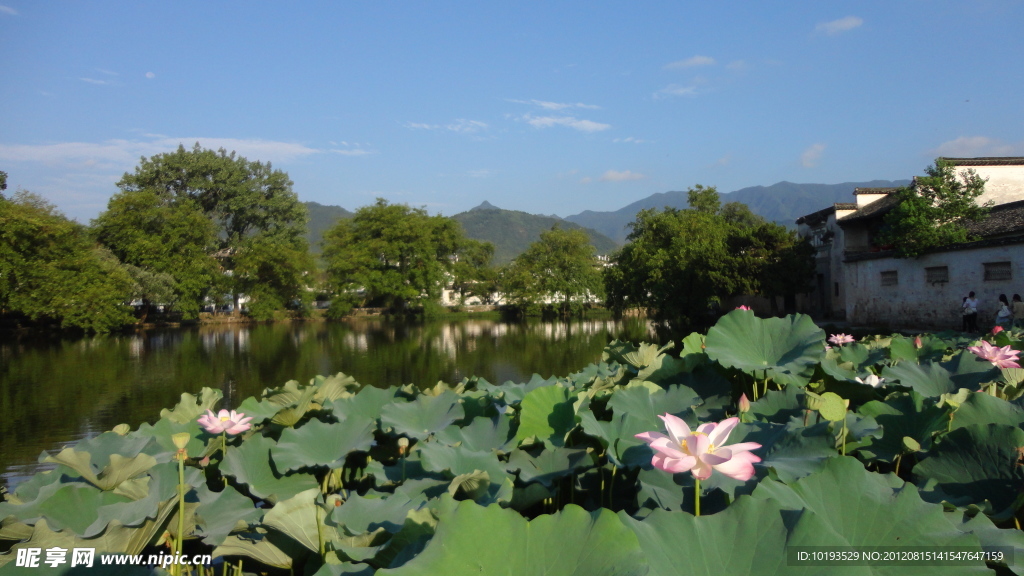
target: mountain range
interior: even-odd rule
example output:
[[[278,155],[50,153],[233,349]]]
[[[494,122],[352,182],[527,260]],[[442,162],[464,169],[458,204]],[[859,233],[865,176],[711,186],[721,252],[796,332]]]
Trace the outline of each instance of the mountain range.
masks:
[[[556,224],[566,228],[581,228],[586,231],[599,254],[608,254],[626,241],[629,225],[641,209],[682,208],[688,207],[688,192],[671,191],[653,194],[615,211],[586,211],[563,218],[502,209],[486,201],[471,210],[452,216],[460,222],[469,238],[491,242],[495,247],[494,264],[506,264],[520,254],[545,231]],[[840,202],[854,202],[854,188],[878,188],[907,186],[910,180],[874,180],[833,184],[802,184],[783,181],[770,186],[753,186],[720,195],[722,203],[740,202],[745,204],[755,213],[770,221],[793,227],[797,218]],[[310,219],[307,238],[314,252],[319,253],[322,234],[339,219],[352,217],[353,213],[341,207],[306,201]]]
[[[768,220],[793,228],[797,218],[840,202],[855,202],[853,192],[855,188],[901,187],[910,184],[909,180],[888,181],[883,179],[864,182],[849,182],[837,184],[801,184],[784,181],[770,186],[756,186],[744,188],[730,193],[721,194],[721,203],[736,202],[746,204],[752,211]],[[566,220],[597,231],[620,243],[624,243],[629,232],[628,224],[634,221],[636,214],[643,209],[672,207],[682,209],[688,206],[688,192],[671,191],[663,193],[657,193],[615,211],[598,212],[589,210],[564,218]]]

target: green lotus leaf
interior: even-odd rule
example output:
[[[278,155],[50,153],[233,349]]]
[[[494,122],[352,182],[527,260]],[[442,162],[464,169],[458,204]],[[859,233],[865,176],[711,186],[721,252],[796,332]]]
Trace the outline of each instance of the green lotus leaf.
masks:
[[[378,576],[395,576],[436,575],[456,576],[486,574],[514,574],[518,576],[562,575],[597,576],[639,576],[647,573],[647,564],[636,537],[613,512],[602,510],[591,513],[573,505],[566,506],[561,512],[528,521],[516,512],[493,505],[484,508],[470,501],[453,504],[447,497],[448,506],[442,506],[435,535],[420,554],[399,568],[378,570]],[[486,543],[482,544],[481,535],[486,535]]]
[[[527,452],[519,449],[512,451],[509,457],[508,467],[509,471],[518,471],[520,481],[524,483],[538,482],[546,486],[550,487],[559,479],[572,474],[579,469],[588,467],[593,464],[586,450],[563,448],[556,448],[542,450],[536,457]]]
[[[987,361],[982,360],[972,353],[966,350],[962,350],[955,354],[951,360],[942,364],[951,373],[951,379],[958,388],[966,388],[977,391],[982,383],[1001,380],[1002,375],[1000,370]]]
[[[283,406],[271,419],[272,423],[284,426],[295,426],[310,410],[317,410],[322,406],[314,400],[318,391],[317,387],[309,386],[300,389],[295,381],[289,381],[283,390],[271,394],[267,398],[271,403]]]
[[[260,527],[254,530],[238,534],[231,534],[218,546],[211,553],[213,557],[232,556],[241,556],[254,559],[268,566],[284,569],[290,569],[295,560],[300,560],[309,555],[308,550],[294,540],[281,534]]]
[[[786,424],[791,418],[804,415],[805,395],[803,390],[795,387],[787,387],[780,391],[772,390],[755,401],[751,402],[750,413],[757,420],[779,424]]]
[[[756,576],[813,574],[822,568],[801,569],[788,567],[787,563],[786,546],[788,533],[786,524],[777,503],[742,497],[724,511],[708,516],[695,517],[691,514],[656,510],[641,521],[620,512],[620,520],[634,532],[650,568],[647,576],[675,576],[683,573],[689,576],[719,576],[725,574],[738,574]]]
[[[836,394],[831,392],[825,392],[821,397],[821,403],[818,410],[825,419],[834,422],[839,422],[845,420],[847,407],[843,398]]]
[[[566,435],[575,425],[575,411],[573,407],[573,401],[567,389],[558,385],[534,389],[525,396],[521,403],[520,425],[516,433],[516,439],[520,442],[530,438],[535,438],[550,446],[562,446]]]
[[[556,385],[558,381],[554,376],[546,380],[537,374],[533,374],[530,380],[526,383],[519,384],[508,381],[499,386],[495,386],[485,382],[478,383],[478,387],[482,390],[494,394],[500,394],[506,404],[511,405],[520,403],[527,394],[536,389]]]
[[[944,515],[942,506],[924,502],[913,485],[904,483],[893,475],[882,475],[866,471],[860,462],[850,457],[838,457],[828,461],[820,471],[790,484],[769,480],[762,481],[754,491],[752,497],[759,500],[774,500],[783,510],[804,511],[790,530],[787,546],[959,546],[980,548],[978,538],[955,529]],[[877,566],[859,572],[867,574],[934,574],[939,568],[933,567]],[[976,566],[957,566],[955,574],[987,573],[983,561]]]
[[[289,498],[278,502],[264,514],[262,524],[288,536],[296,542],[311,551],[318,552],[321,538],[326,542],[340,540],[340,535],[335,528],[324,523],[320,520],[326,516],[322,507],[317,503],[320,498],[320,492],[318,488],[313,488],[296,494]]]
[[[674,343],[670,342],[661,348],[654,344],[642,343],[638,346],[626,341],[613,340],[604,350],[602,357],[603,361],[611,360],[619,363],[631,366],[637,371],[652,365],[658,357],[663,355],[665,351],[674,348]]]
[[[411,496],[403,493],[389,494],[369,493],[363,496],[353,494],[340,506],[333,509],[327,519],[327,523],[340,528],[345,534],[356,535],[382,528],[388,532],[395,533],[401,530],[409,513],[424,507],[428,500],[422,493]]]
[[[248,397],[239,405],[236,411],[245,414],[245,416],[254,418],[250,423],[255,426],[259,425],[272,418],[283,409],[281,405],[265,399],[259,400],[253,397]]]
[[[346,457],[351,451],[368,451],[373,441],[373,433],[377,426],[373,419],[353,416],[338,423],[328,424],[312,418],[299,428],[286,428],[282,431],[280,439],[271,449],[271,455],[280,472],[296,470],[307,467],[322,466],[337,468],[344,466]]]
[[[503,415],[492,417],[477,416],[465,427],[450,426],[437,433],[437,440],[442,443],[453,445],[460,444],[473,451],[506,451],[513,444],[514,436],[511,432],[511,423],[509,418]]]
[[[664,429],[664,425],[658,416],[666,413],[675,415],[682,414],[703,403],[702,399],[694,391],[687,387],[678,385],[674,385],[665,390],[657,386],[653,391],[640,387],[628,388],[617,390],[612,396],[608,404],[615,414],[627,414],[649,422],[651,426]]]
[[[706,362],[707,356],[704,349],[705,341],[704,335],[696,332],[694,332],[682,340],[683,348],[678,358],[684,362],[684,372],[691,372]]]
[[[154,424],[143,423],[138,429],[128,435],[127,439],[150,442],[143,451],[155,457],[157,461],[162,463],[171,461],[176,453],[178,448],[173,444],[172,435],[180,433],[188,433],[190,437],[185,449],[190,458],[200,459],[211,452],[213,444],[220,448],[220,439],[219,435],[214,438],[203,430],[197,421],[193,420],[186,423],[177,423],[167,419],[160,419]]]
[[[652,455],[651,451],[643,441],[635,438],[636,434],[653,431],[663,431],[664,427],[659,419],[656,424],[649,419],[635,416],[630,413],[613,415],[610,422],[597,420],[592,411],[581,412],[581,424],[585,433],[597,439],[605,449],[609,460],[615,465],[621,467],[633,467],[642,466],[650,463]]]
[[[77,442],[74,447],[76,451],[89,453],[92,466],[94,470],[100,470],[109,465],[111,455],[117,454],[123,457],[133,457],[145,452],[156,457],[160,452],[159,447],[152,437],[142,435],[137,432],[125,437],[113,432],[105,432],[100,435]],[[173,425],[180,431],[186,429],[188,425]],[[167,439],[169,444],[171,444],[169,435]]]
[[[786,385],[805,386],[824,353],[825,333],[806,315],[791,315],[784,318],[759,318],[743,311],[732,311],[724,316],[708,332],[705,342],[707,356],[726,367],[737,368],[749,374],[763,373],[774,381]]]
[[[932,501],[947,500],[959,506],[991,502],[994,514],[1001,517],[1011,510],[1016,498],[1024,489],[1024,468],[1021,464],[1021,454],[1024,449],[1024,431],[1019,428],[1002,424],[976,424],[954,430],[943,437],[941,442],[935,444],[928,456],[914,467],[914,475],[922,489],[922,496]]]
[[[366,386],[353,395],[337,399],[332,402],[333,413],[338,420],[343,420],[349,417],[354,416],[369,418],[379,421],[384,407],[394,403],[405,403],[406,399],[395,396],[399,388],[393,387],[385,389],[370,386]]]
[[[469,474],[479,471],[487,471],[491,483],[490,496],[496,500],[507,500],[511,495],[512,480],[506,471],[504,466],[493,452],[477,452],[463,446],[450,446],[434,442],[427,442],[416,445],[425,470],[435,472],[448,472],[453,477]]]
[[[491,484],[490,476],[486,471],[478,470],[472,472],[458,475],[451,481],[447,491],[453,497],[460,493],[472,500],[477,501],[488,495]]]
[[[860,453],[868,458],[893,462],[897,456],[907,452],[904,439],[908,437],[917,442],[923,451],[930,450],[934,436],[947,430],[951,407],[940,407],[917,392],[912,391],[908,393],[899,393],[890,395],[885,402],[871,401],[860,407],[858,413],[873,418],[883,429],[882,436],[869,441]]]
[[[983,393],[971,393],[952,415],[951,430],[977,424],[1002,424],[1012,426],[1018,426],[1024,422],[1024,410],[1019,402],[1011,402]]]
[[[230,533],[237,530],[242,531],[247,530],[249,525],[257,521],[262,517],[263,511],[255,507],[251,499],[242,495],[231,486],[224,487],[220,492],[214,492],[205,486],[199,486],[196,490],[199,500],[199,506],[196,512],[197,517],[196,522],[199,536],[203,537],[203,543],[212,546],[218,546],[225,540]]]
[[[384,406],[381,412],[381,422],[383,427],[391,427],[398,434],[421,440],[444,429],[456,421],[463,419],[465,414],[458,395],[451,391],[447,391],[439,396],[418,396],[415,401],[406,403],[395,403]]]
[[[936,360],[942,357],[951,344],[945,340],[931,335],[920,335],[921,343],[921,348],[916,348],[913,339],[901,336],[895,336],[890,340],[889,355],[892,360],[919,363],[926,360]]]
[[[802,419],[795,418],[785,425],[780,425],[758,422],[738,425],[729,436],[728,443],[756,442],[762,445],[761,449],[756,449],[752,452],[762,458],[762,462],[754,465],[759,475],[763,474],[759,471],[770,469],[775,477],[784,482],[790,482],[818,471],[828,460],[837,456],[832,435],[828,431],[826,424],[807,427],[803,426]],[[702,483],[709,489],[717,487],[731,494],[745,493],[753,487],[753,483],[737,481],[722,475],[713,475],[709,481]],[[743,486],[745,490],[737,491],[733,486]]]
[[[958,509],[944,515],[958,531],[975,535],[980,540],[982,548],[988,551],[992,551],[996,548],[1011,549],[1013,554],[1010,558],[1010,565],[1005,568],[1018,576],[1024,573],[1024,531],[999,528],[984,514],[964,509]],[[1007,563],[995,563],[1003,566]]]
[[[351,391],[359,388],[360,384],[351,376],[340,372],[333,376],[318,376],[313,379],[312,385],[317,387],[317,392],[314,397],[315,401],[321,404],[353,395]]]
[[[866,372],[868,367],[871,367],[881,363],[887,357],[886,350],[882,348],[869,347],[859,342],[839,347],[839,355],[842,362],[848,362],[852,364],[855,371],[859,374]]]
[[[81,452],[71,448],[66,448],[55,456],[47,456],[41,462],[64,465],[78,473],[81,477],[102,490],[112,490],[123,482],[141,475],[157,464],[156,459],[148,454],[141,454],[131,457],[125,457],[119,454],[109,454],[109,462],[97,475],[92,464],[91,455],[87,452]]]
[[[212,410],[215,405],[223,398],[222,390],[204,387],[198,397],[188,393],[182,393],[180,402],[171,410],[163,409],[160,414],[161,418],[166,419],[178,424],[185,424],[196,419],[208,409]]]
[[[238,447],[230,446],[221,466],[222,473],[235,478],[238,482],[246,484],[253,495],[274,502],[285,500],[318,484],[312,475],[295,473],[283,476],[276,473],[272,466],[271,449],[275,445],[274,441],[257,433],[246,440]]]
[[[908,362],[902,362],[894,366],[890,366],[883,369],[882,376],[887,380],[887,384],[896,383],[909,388],[926,397],[937,397],[943,394],[956,392],[959,388],[952,380],[948,371],[937,363],[930,363],[922,365]]]
[[[637,478],[636,504],[640,511],[637,515],[643,515],[652,510],[659,509],[671,511],[693,511],[693,479],[690,472],[674,474],[650,467],[639,471]]]
[[[666,354],[661,354],[655,358],[645,367],[638,372],[637,379],[645,380],[657,383],[667,382],[671,378],[677,374],[687,371],[687,361],[675,358]]]
[[[338,563],[329,562],[322,565],[312,576],[373,576],[375,571],[372,567],[364,563],[351,563],[338,560]],[[329,556],[333,553],[328,553]]]

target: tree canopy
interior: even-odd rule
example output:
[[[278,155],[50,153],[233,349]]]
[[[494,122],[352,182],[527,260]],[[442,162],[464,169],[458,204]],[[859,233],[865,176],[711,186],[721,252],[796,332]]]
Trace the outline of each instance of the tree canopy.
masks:
[[[596,269],[595,248],[591,245],[589,236],[582,229],[562,229],[556,225],[551,230],[540,233],[540,239],[532,244],[506,268],[502,283],[502,288],[509,302],[521,307],[531,307],[547,302],[553,302],[562,315],[567,315],[579,308],[593,296],[600,296],[602,291],[601,273]]]
[[[270,309],[295,300],[306,300],[305,278],[312,267],[305,238],[307,211],[292,189],[292,183],[287,174],[259,161],[250,161],[231,152],[202,149],[198,143],[189,151],[181,146],[175,151],[141,159],[134,173],[126,173],[118,183],[120,190],[94,225],[98,238],[123,261],[154,273],[169,273],[175,280],[176,305],[188,317],[195,316],[205,296],[233,291],[237,303],[239,293],[247,293],[255,318],[268,319]],[[265,257],[267,262],[256,262]]]
[[[913,184],[896,192],[897,205],[884,217],[884,223],[878,237],[878,242],[883,245],[893,245],[899,257],[915,257],[933,248],[950,244],[966,242],[972,239],[965,228],[967,223],[984,219],[990,205],[979,206],[976,199],[984,193],[985,181],[972,169],[966,169],[957,173],[954,166],[946,160],[940,158],[926,169],[927,176],[917,178]]]
[[[0,199],[0,313],[18,315],[32,321],[59,323],[62,327],[104,332],[117,328],[131,321],[130,309],[124,304],[137,287],[127,271],[108,253],[98,248],[82,226],[66,218],[51,205],[31,193],[20,191],[10,199]]]
[[[404,204],[389,204],[385,199],[378,199],[375,204],[358,209],[352,219],[342,219],[324,234],[323,255],[329,284],[335,295],[336,314],[352,305],[385,307],[400,311],[439,299],[444,285],[453,269],[455,257],[465,242],[461,226],[453,220],[439,215],[430,217],[423,208],[412,208]]]
[[[627,244],[612,259],[613,265],[606,269],[604,277],[609,307],[618,310],[642,306],[653,319],[681,326],[708,324],[710,311],[728,296],[740,294],[759,294],[767,296],[790,295],[805,291],[813,272],[812,248],[780,225],[766,222],[741,204],[729,203],[722,207],[716,188],[699,186],[689,190],[689,209],[642,210],[632,224]]]

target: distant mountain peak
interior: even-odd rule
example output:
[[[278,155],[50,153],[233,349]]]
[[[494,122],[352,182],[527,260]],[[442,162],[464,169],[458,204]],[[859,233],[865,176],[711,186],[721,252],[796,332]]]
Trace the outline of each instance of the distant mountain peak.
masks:
[[[493,205],[485,200],[481,204],[470,210],[470,211],[491,210],[498,210],[499,208]]]

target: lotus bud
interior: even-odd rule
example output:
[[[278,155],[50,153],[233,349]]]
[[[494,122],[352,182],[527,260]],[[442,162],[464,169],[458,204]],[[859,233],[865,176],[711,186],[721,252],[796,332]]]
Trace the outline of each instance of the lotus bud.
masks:
[[[179,452],[183,452],[191,438],[191,434],[186,432],[185,432],[172,435],[172,441],[174,445],[178,448]]]
[[[409,438],[403,437],[398,439],[399,455],[404,456],[407,452],[409,444]]]
[[[209,465],[210,461],[210,460],[209,456],[206,456],[202,459],[201,459],[199,463],[200,467],[205,467]]]
[[[991,333],[994,336],[1003,331],[1005,329],[1001,326],[997,325],[992,328]]]
[[[748,398],[745,393],[741,395],[738,404],[740,413],[745,413],[750,411],[751,406],[750,402]]]
[[[914,341],[914,347],[918,349],[922,348],[923,344],[920,336],[915,336]]]
[[[123,423],[119,424],[113,428],[113,432],[121,436],[125,436],[129,433],[131,429],[128,424]]]

